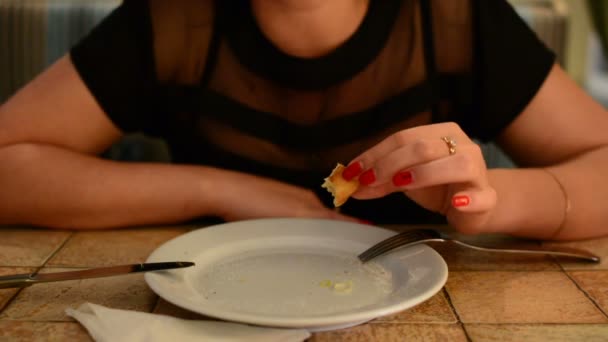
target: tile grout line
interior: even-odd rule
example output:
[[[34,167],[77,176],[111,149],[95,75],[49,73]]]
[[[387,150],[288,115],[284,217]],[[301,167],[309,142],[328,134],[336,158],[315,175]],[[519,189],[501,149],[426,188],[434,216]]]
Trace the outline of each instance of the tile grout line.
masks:
[[[462,321],[454,305],[453,304],[451,297],[447,289],[447,287],[444,287],[443,291],[445,295],[447,301],[455,316],[456,316],[458,325],[460,326],[463,331],[465,335],[465,336],[469,342],[472,341],[471,337],[470,337],[468,332],[466,329],[465,325]]]
[[[33,268],[35,269],[34,274],[36,273],[46,265],[50,259],[56,255],[72,238],[75,234],[77,232],[70,231],[68,237],[53,251],[43,260],[41,265],[0,265],[0,267],[13,268]]]
[[[34,266],[34,270],[31,274],[37,274],[46,264],[52,257],[58,253],[73,236],[76,233],[70,232],[69,236],[44,260],[43,259],[42,265]],[[15,293],[6,303],[0,310],[0,316],[5,310],[9,308],[11,304],[15,301],[18,296],[26,287],[23,287],[18,289]]]
[[[606,326],[606,323],[581,323],[577,322],[569,323],[563,323],[555,322],[551,323],[533,322],[519,322],[497,323],[493,322],[493,323],[476,322],[474,323],[467,323],[467,325],[474,326],[524,326],[522,327],[529,326],[587,326],[595,326],[597,325],[602,326]]]
[[[12,303],[12,302],[16,300],[17,296],[21,293],[24,288],[19,288],[15,293],[5,304],[0,310],[0,318],[2,317],[2,313],[8,309]],[[0,319],[1,322],[3,320],[1,319]]]
[[[432,321],[422,321],[424,320],[418,321],[377,321],[373,320],[366,323],[371,325],[378,324],[384,324],[405,325],[452,325],[460,323],[458,322],[448,322],[436,321],[438,322]],[[405,309],[406,312],[409,309]]]
[[[60,252],[63,248],[73,237],[76,233],[77,232],[72,231],[70,234],[56,250],[51,253],[50,254],[43,262],[42,266],[36,271],[36,273],[46,266],[46,265],[54,256]]]
[[[604,317],[608,318],[608,313],[603,310],[601,306],[588,294],[588,292],[583,289],[580,285],[568,272],[563,266],[563,265],[559,264],[560,268],[567,278],[571,280],[574,284],[585,296],[585,297],[589,299],[593,304],[604,316]]]

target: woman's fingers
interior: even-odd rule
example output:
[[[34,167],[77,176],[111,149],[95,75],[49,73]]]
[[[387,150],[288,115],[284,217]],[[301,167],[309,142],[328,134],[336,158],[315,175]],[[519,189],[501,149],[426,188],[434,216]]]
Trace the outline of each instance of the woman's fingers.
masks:
[[[456,183],[471,183],[477,186],[482,186],[486,184],[479,184],[486,181],[483,175],[485,164],[479,161],[479,157],[469,153],[462,153],[454,155],[411,167],[398,172],[393,176],[390,182],[395,188],[395,190],[410,189],[415,189],[432,186]]]
[[[454,123],[442,123],[407,129],[394,134],[363,153],[349,164],[342,176],[347,180],[358,178],[360,186],[352,197],[359,199],[368,199],[379,198],[398,191],[403,193],[422,207],[445,215],[450,223],[462,231],[474,231],[484,225],[497,202],[496,192],[490,185],[487,175],[487,169],[480,146],[475,143]]]
[[[484,187],[486,188],[479,189],[471,188],[460,191],[452,195],[451,202],[451,207],[460,212],[467,213],[484,212],[492,209],[496,204],[497,198],[496,191],[490,187]]]
[[[480,189],[476,188],[468,188],[460,186],[456,186],[457,190],[451,195],[451,201],[443,209],[445,215],[452,226],[461,232],[468,234],[474,234],[482,232],[488,219],[488,214],[492,209],[496,207],[497,199],[497,195],[495,189],[489,186]]]
[[[403,130],[393,134],[354,159],[349,164],[343,175],[346,180],[350,180],[359,176],[365,171],[375,166],[378,161],[386,156],[403,147],[412,146],[412,148],[421,150],[417,152],[425,155],[432,152],[426,150],[434,146],[443,146],[444,155],[449,153],[446,143],[442,139],[443,136],[451,136],[457,141],[470,142],[470,140],[457,124],[449,122],[422,126]],[[424,141],[431,141],[436,140],[439,144],[429,144]]]
[[[437,159],[432,159],[433,150],[421,159],[415,156],[408,155],[408,151],[400,150],[395,151],[394,155],[389,155],[377,164],[373,169],[377,175],[372,183],[366,184],[366,174],[361,175],[359,179],[363,185],[352,197],[362,199],[377,198],[396,191],[405,191],[441,185],[460,183],[466,183],[473,187],[481,188],[486,186],[487,181],[483,174],[485,170],[485,165],[481,151],[477,145],[471,144],[460,148],[456,154],[450,155]],[[407,167],[412,159],[420,160],[431,160]],[[405,163],[398,161],[405,158]],[[391,163],[398,164],[392,167]]]
[[[392,180],[395,175],[400,171],[416,165],[422,164],[449,156],[449,151],[445,142],[440,139],[418,139],[409,144],[405,145],[394,150],[382,157],[376,160],[374,164],[365,172],[374,172],[373,182],[369,183],[371,179],[364,176],[360,181],[365,185],[372,186],[385,183]]]
[[[359,188],[352,196],[353,198],[361,200],[372,199],[383,197],[395,191],[395,187],[389,183],[385,183],[380,185],[372,187],[366,187],[364,186]]]

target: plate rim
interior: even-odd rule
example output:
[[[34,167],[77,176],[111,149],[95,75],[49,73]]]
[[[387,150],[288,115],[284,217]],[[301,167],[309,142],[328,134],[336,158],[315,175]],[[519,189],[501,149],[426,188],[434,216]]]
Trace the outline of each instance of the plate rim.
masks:
[[[149,287],[160,297],[170,303],[186,310],[209,317],[228,321],[254,325],[284,328],[303,328],[314,329],[335,326],[339,328],[354,325],[412,308],[428,300],[439,292],[447,284],[448,274],[448,266],[443,257],[433,248],[425,244],[410,247],[423,249],[433,257],[441,269],[435,271],[439,280],[431,287],[425,290],[421,295],[386,306],[370,310],[347,313],[330,316],[291,317],[278,320],[274,317],[264,315],[256,316],[252,314],[233,312],[209,312],[189,304],[187,300],[182,300],[178,297],[167,295],[160,284],[154,279],[154,275],[148,272],[144,276],[145,280]],[[228,225],[246,225],[255,222],[259,223],[264,222],[291,221],[295,220],[302,221],[312,221],[333,224],[349,224],[363,226],[367,229],[373,229],[394,234],[398,232],[382,227],[328,219],[306,218],[262,218],[221,223],[197,228],[166,241],[155,249],[148,257],[146,262],[157,261],[153,259],[165,248],[179,240],[186,239],[191,235],[204,234],[204,230],[216,230]]]

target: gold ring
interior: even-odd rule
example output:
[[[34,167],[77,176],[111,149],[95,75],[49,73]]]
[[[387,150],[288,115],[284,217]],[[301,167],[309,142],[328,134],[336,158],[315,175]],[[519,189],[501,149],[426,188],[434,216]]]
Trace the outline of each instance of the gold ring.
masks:
[[[456,153],[456,141],[452,138],[448,136],[445,136],[441,138],[446,144],[448,148],[449,152],[449,155],[452,155]]]

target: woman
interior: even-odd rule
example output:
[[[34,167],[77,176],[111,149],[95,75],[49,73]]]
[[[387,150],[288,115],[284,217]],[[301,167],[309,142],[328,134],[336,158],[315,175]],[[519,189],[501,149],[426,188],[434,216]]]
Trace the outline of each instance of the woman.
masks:
[[[602,177],[608,170],[608,115],[555,64],[554,56],[534,35],[505,0],[334,0],[221,1],[201,0],[127,0],[66,55],[0,107],[0,222],[67,228],[102,228],[178,222],[204,216],[217,216],[227,221],[272,216],[317,217],[378,222],[434,222],[445,218],[452,226],[466,233],[495,232],[545,239],[581,239],[607,234],[608,211],[603,210],[608,188]],[[165,138],[171,149],[174,164],[126,163],[104,160],[96,157],[125,133],[136,131]],[[344,178],[360,180],[361,186],[339,213],[329,208],[330,196],[319,186],[338,161],[349,165]],[[522,167],[517,169],[487,169],[478,145],[471,139],[494,140]]]

